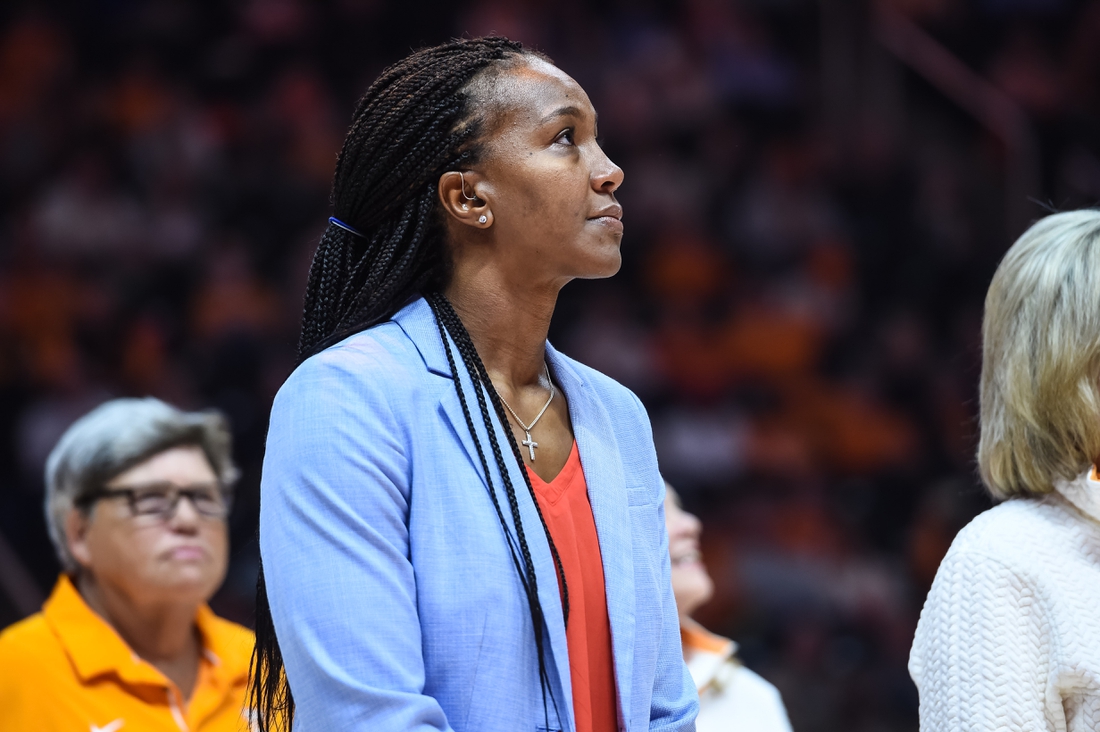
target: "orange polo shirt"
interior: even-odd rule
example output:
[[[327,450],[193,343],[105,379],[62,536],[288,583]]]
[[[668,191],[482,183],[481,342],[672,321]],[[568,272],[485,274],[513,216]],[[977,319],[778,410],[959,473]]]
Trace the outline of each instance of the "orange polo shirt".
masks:
[[[184,702],[178,689],[155,667],[135,655],[111,626],[89,608],[68,577],[62,575],[42,611],[0,632],[0,728],[5,732],[39,732],[46,730],[81,732],[241,732],[248,729],[244,708],[253,636],[246,628],[217,617],[204,604],[197,613],[196,622],[204,643],[198,678],[190,699]]]
[[[617,697],[611,635],[600,546],[578,449],[575,441],[569,458],[557,477],[547,484],[528,468],[530,479],[551,536],[560,556],[569,592],[570,613],[566,630],[576,732],[617,732]]]

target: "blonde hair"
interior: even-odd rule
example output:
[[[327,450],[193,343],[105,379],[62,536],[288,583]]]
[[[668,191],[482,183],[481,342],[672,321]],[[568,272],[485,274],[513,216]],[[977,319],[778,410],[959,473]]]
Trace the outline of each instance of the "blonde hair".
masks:
[[[983,326],[983,360],[980,394],[980,441],[977,455],[982,481],[996,498],[1049,493],[1057,479],[1070,480],[1087,470],[1100,455],[1100,210],[1078,210],[1047,216],[1030,227],[1008,251],[995,273],[986,298]]]

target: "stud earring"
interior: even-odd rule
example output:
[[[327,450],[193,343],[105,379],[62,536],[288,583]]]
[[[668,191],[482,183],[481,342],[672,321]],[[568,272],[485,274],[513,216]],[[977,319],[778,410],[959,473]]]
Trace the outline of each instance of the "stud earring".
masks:
[[[469,210],[469,208],[468,204],[464,203],[462,205],[462,209],[465,210]]]
[[[487,216],[483,214],[478,219],[479,223],[484,224],[487,222]]]

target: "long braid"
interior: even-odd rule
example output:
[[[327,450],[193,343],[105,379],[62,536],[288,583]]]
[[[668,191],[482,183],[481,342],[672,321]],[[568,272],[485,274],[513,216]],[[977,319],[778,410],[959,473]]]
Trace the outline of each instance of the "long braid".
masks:
[[[419,51],[385,70],[356,104],[353,121],[337,159],[332,198],[335,218],[356,232],[331,224],[322,235],[309,272],[298,351],[300,360],[388,318],[415,296],[424,294],[432,305],[462,408],[489,485],[489,491],[518,576],[527,598],[535,637],[545,714],[548,722],[547,689],[556,712],[557,704],[550,684],[544,644],[545,615],[538,597],[537,579],[514,489],[483,390],[487,390],[500,424],[508,425],[499,397],[466,330],[441,291],[449,276],[450,266],[437,199],[438,179],[443,172],[475,164],[480,157],[483,120],[472,102],[474,79],[533,53],[502,37],[457,41]],[[295,707],[274,628],[261,563],[257,587],[256,644],[251,673],[251,702],[260,732],[291,729]],[[491,480],[488,461],[478,436],[447,334],[460,352],[464,366],[474,382],[479,410],[504,487],[516,536],[512,535]],[[562,590],[564,615],[568,623],[569,601],[562,563],[536,499],[513,437],[510,444],[547,539]]]
[[[427,297],[438,317],[442,317],[455,340],[465,363],[475,381],[480,383],[489,394],[501,425],[508,425],[509,421],[503,407],[503,403],[490,378],[483,363],[472,342],[467,330],[450,303],[442,294],[437,293]],[[568,624],[569,610],[568,588],[565,581],[564,568],[555,544],[551,536],[535,494],[516,441],[510,430],[506,430],[511,438],[508,442],[537,512],[549,545],[562,588],[564,620]],[[489,435],[505,484],[506,492],[518,520],[518,510],[515,492],[508,473],[494,431],[490,430]],[[478,398],[487,425],[491,423],[482,395],[479,389]],[[521,528],[518,533],[525,552],[526,546]]]
[[[485,369],[467,331],[448,300],[440,293],[431,293],[426,298],[436,317],[458,392],[462,393],[459,374],[455,367],[446,335],[449,334],[456,344],[466,369],[474,383],[474,390],[505,491],[522,556],[527,579],[524,583],[533,623],[547,726],[549,710],[545,703],[546,691],[549,681],[546,665],[543,632],[545,617],[538,596],[538,585],[533,561],[524,530],[517,497],[488,409],[485,393],[487,389],[495,401],[500,400],[490,380],[481,376]],[[483,464],[489,491],[497,504],[491,474],[481,452],[480,444],[464,397],[460,397],[466,418]],[[565,589],[563,572],[557,550],[532,492],[532,497],[563,584],[563,598]],[[498,506],[497,511],[504,532],[511,540],[507,525]],[[531,484],[520,458],[519,466],[526,483]],[[567,623],[568,609],[567,602],[562,603]],[[551,693],[551,699],[557,712],[556,701]],[[510,436],[510,444],[515,444],[514,436]]]
[[[443,319],[438,316],[437,308],[429,295],[429,302],[437,313],[437,325],[451,371],[456,381],[455,388],[481,464],[489,485],[489,494],[501,524],[507,526],[496,491],[492,487],[492,478],[481,442],[474,427],[471,414],[449,342],[448,335]],[[506,531],[505,534],[513,561],[526,593],[530,585],[527,580],[526,561],[522,566],[518,557],[516,543],[510,531]]]

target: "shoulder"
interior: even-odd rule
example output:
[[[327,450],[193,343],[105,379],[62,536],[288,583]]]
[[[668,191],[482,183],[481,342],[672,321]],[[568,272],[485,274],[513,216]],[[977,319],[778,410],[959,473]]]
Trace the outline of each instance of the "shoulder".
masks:
[[[428,374],[415,346],[396,323],[387,321],[350,337],[307,359],[297,367],[280,388],[273,402],[269,437],[281,435],[284,426],[298,436],[314,428],[327,435],[332,429],[370,428],[380,423],[393,423],[401,407],[414,401],[426,388]]]
[[[735,729],[750,729],[762,732],[790,732],[790,725],[780,693],[773,685],[752,671],[731,661],[726,670],[725,682],[720,691],[713,689],[700,694],[700,710],[696,727],[701,731]]]
[[[13,730],[52,729],[56,727],[59,699],[65,699],[64,706],[75,704],[80,697],[81,684],[66,653],[41,612],[33,615],[5,629],[0,636],[0,728]]]
[[[0,633],[0,686],[4,687],[40,681],[41,677],[40,673],[45,667],[54,665],[55,656],[65,653],[60,647],[43,614],[39,612],[8,627]]]
[[[39,612],[9,626],[0,633],[0,658],[11,658],[11,654],[16,654],[40,646],[42,641],[53,636],[43,614]]]
[[[443,379],[432,379],[415,346],[397,323],[388,321],[351,336],[302,362],[276,394],[271,408],[261,480],[261,492],[274,501],[278,495],[295,501],[304,500],[303,488],[310,485],[321,491],[341,486],[349,489],[369,471],[384,471],[389,478],[399,482],[407,475],[409,450],[414,441],[417,416],[433,413],[422,406],[436,396]],[[261,517],[265,514],[261,500]]]
[[[963,562],[976,561],[980,558],[1000,564],[1007,570],[1016,574],[1041,578],[1045,567],[1059,563],[1070,554],[1082,521],[1057,493],[1045,497],[1017,498],[1006,501],[980,514],[958,533],[944,561]]]
[[[740,686],[743,692],[744,696],[759,704],[782,708],[783,704],[778,689],[772,684],[751,670],[743,666],[738,666],[734,678],[734,683]]]
[[[281,388],[279,394],[294,394],[304,389],[312,389],[318,386],[337,387],[386,388],[414,378],[424,370],[418,367],[420,359],[415,346],[395,322],[388,321],[351,336],[308,358],[297,367]]]
[[[1075,518],[1057,495],[1048,497],[1011,499],[979,515],[958,534],[940,565],[922,610],[914,642],[910,666],[913,674],[919,674],[926,655],[948,652],[938,645],[938,639],[943,632],[963,627],[1008,628],[1024,612],[1037,623],[1051,611],[1049,600],[1072,573],[1066,569],[1074,553],[1067,533]]]

